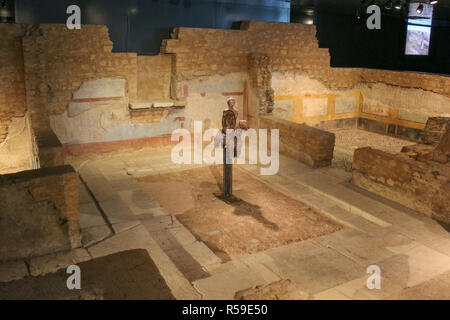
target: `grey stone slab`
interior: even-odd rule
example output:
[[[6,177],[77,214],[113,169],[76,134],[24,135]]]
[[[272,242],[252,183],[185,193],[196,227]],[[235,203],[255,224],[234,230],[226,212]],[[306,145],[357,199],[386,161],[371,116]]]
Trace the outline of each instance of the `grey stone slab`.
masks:
[[[450,300],[450,272],[445,272],[447,273],[442,274],[417,285],[391,295],[386,299],[403,300]]]
[[[107,179],[102,176],[103,177],[98,177],[91,179],[85,180],[89,189],[92,193],[97,201],[103,201],[117,199],[119,198],[118,194],[115,191],[110,185]]]
[[[95,245],[88,249],[90,253],[94,258],[103,256],[122,251],[134,249],[146,249],[152,259],[155,263],[174,295],[178,299],[199,299],[200,297],[190,283],[177,268],[170,258],[164,252],[143,226],[139,225],[139,226],[116,235],[106,240]]]
[[[89,203],[84,203],[79,205],[80,219],[79,223],[81,229],[88,228],[96,226],[101,226],[106,225],[106,222],[102,215],[98,209],[95,203],[91,202]]]
[[[394,294],[403,290],[403,288],[395,282],[385,277],[381,277],[380,283],[380,287],[378,290],[377,288],[369,289],[367,285],[367,281],[371,274],[366,275],[333,288],[351,299],[356,300],[379,300],[384,299]]]
[[[110,224],[114,224],[122,222],[132,221],[136,220],[136,218],[129,208],[122,200],[118,199],[110,199],[112,200],[100,201],[99,205],[106,216]]]
[[[207,266],[212,265],[216,265],[221,263],[221,259],[216,256],[203,242],[196,242],[184,245],[181,247],[176,247],[168,251],[169,256],[177,255],[181,256],[180,252],[186,252],[196,261],[203,267],[207,268]]]
[[[96,226],[88,228],[85,228],[81,230],[82,238],[82,243],[84,247],[87,247],[104,240],[105,239],[112,235],[112,232],[109,226],[105,225],[101,225],[103,226]]]
[[[448,239],[444,238],[441,238],[424,243],[427,246],[437,251],[450,257],[450,236]]]
[[[291,279],[297,286],[301,290],[313,294],[329,289],[338,285],[360,277],[365,273],[366,269],[350,259],[333,250],[309,243],[307,244],[299,243],[292,246],[287,246],[278,250],[270,250],[266,253],[273,259],[273,263],[266,266],[282,279]]]
[[[376,262],[384,260],[393,255],[393,252],[379,246],[378,244],[381,243],[381,240],[357,230],[342,230],[331,234],[315,238],[314,241],[325,247],[338,251],[342,255],[347,257],[364,267],[368,267],[369,265],[376,264]]]
[[[237,270],[237,269],[242,268],[248,267],[245,263],[238,259],[234,259],[236,260],[231,260],[224,263],[213,264],[211,265],[206,266],[206,270],[212,275],[218,275],[216,274],[226,273]]]
[[[313,296],[314,300],[351,300],[351,299],[339,291],[333,288],[332,288],[316,294]]]
[[[124,190],[119,192],[120,197],[127,205],[135,215],[146,214],[160,207],[158,203],[152,199],[151,195],[145,192],[140,189],[134,189],[132,190]]]
[[[281,278],[273,271],[269,269],[266,265],[274,265],[274,262],[272,258],[263,252],[253,254],[249,256],[242,259],[242,262],[246,264],[252,271],[256,273],[269,283],[274,282],[281,280]]]
[[[82,166],[78,169],[78,173],[83,177],[83,180],[90,179],[99,178],[97,177],[102,177],[102,175],[100,171],[96,169],[92,166],[88,164]]]
[[[126,231],[140,225],[140,222],[137,220],[133,220],[135,221],[127,221],[123,222],[113,223],[112,226],[113,229],[116,234]]]
[[[115,179],[109,180],[109,182],[112,188],[116,191],[123,191],[139,189],[140,187],[137,182],[133,179],[129,177],[125,177],[127,178]]]
[[[214,300],[233,300],[236,292],[254,287],[255,286],[267,284],[267,282],[257,274],[252,272],[248,267],[244,266],[231,271],[214,275],[210,277],[193,282],[194,287],[201,293],[203,299]]]
[[[92,203],[93,201],[93,199],[82,182],[80,180],[79,185],[79,203],[81,204],[88,203]]]
[[[153,237],[160,245],[164,250],[168,250],[176,248],[181,246],[185,247],[194,243],[198,241],[192,234],[192,233],[183,226],[176,226],[178,227],[166,228],[162,229],[153,231],[151,233]]]
[[[157,231],[170,228],[179,227],[181,224],[171,216],[160,216],[154,217],[149,219],[141,220],[141,222],[147,230],[151,233],[153,233]]]
[[[34,258],[29,261],[30,272],[32,276],[44,275],[50,273],[56,272],[60,269],[92,259],[87,250],[85,249],[77,249],[73,250],[44,256]]]
[[[402,252],[378,263],[382,273],[382,275],[394,281],[403,287],[412,287],[450,270],[450,258],[442,253],[420,244],[407,246]]]

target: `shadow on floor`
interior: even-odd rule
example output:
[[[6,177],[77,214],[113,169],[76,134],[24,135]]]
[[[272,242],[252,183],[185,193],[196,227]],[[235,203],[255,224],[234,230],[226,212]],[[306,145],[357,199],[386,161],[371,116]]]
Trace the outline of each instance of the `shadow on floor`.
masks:
[[[119,300],[171,300],[175,299],[161,274],[146,250],[140,249],[120,252],[78,264],[80,270],[81,290],[68,290],[67,281],[71,275],[66,273],[66,267],[54,273],[36,277],[29,277],[19,280],[6,283],[0,283],[0,300]]]

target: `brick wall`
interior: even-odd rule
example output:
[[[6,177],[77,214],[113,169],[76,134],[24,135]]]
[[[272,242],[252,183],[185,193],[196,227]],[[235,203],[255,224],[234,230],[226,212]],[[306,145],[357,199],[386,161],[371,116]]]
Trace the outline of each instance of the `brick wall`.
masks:
[[[380,83],[407,88],[415,88],[440,94],[450,98],[450,77],[437,75],[411,72],[403,72],[382,70],[362,69],[361,72],[361,81],[367,83]]]
[[[307,88],[317,88],[317,94],[347,91],[361,91],[364,102],[362,106],[394,114],[390,110],[407,110],[394,118],[384,118],[378,114],[371,115],[376,121],[419,121],[416,129],[420,130],[429,115],[441,115],[449,109],[449,78],[435,75],[377,70],[331,68],[328,48],[319,48],[314,26],[295,24],[250,21],[242,23],[241,30],[186,28],[175,28],[171,39],[163,41],[161,48],[162,54],[155,57],[137,57],[135,53],[111,53],[112,46],[106,26],[84,25],[81,30],[69,30],[63,25],[1,25],[3,41],[0,82],[0,134],[0,142],[6,138],[12,117],[29,112],[33,129],[37,133],[50,131],[49,116],[60,117],[53,123],[58,123],[60,131],[66,131],[64,143],[79,143],[130,139],[168,133],[174,127],[183,125],[187,127],[191,120],[202,120],[214,126],[220,117],[221,110],[225,107],[226,96],[235,95],[242,110],[241,115],[248,116],[251,124],[257,124],[258,113],[270,112],[272,108],[272,78],[276,75],[277,82],[288,81],[295,75],[303,77],[302,82],[297,84],[299,90],[308,97],[310,93]],[[99,111],[94,117],[108,118],[108,133],[104,135],[96,120],[64,116],[73,96],[87,81],[117,77],[126,79],[128,95],[119,103],[112,103],[109,118]],[[164,116],[159,123],[150,123],[136,131],[125,108],[129,102],[168,98],[170,93],[170,98],[187,100],[185,112],[174,115],[170,119]],[[76,131],[80,122],[88,127],[86,133]],[[255,56],[266,57],[269,63],[261,64]],[[99,103],[95,102],[85,110],[99,109]]]
[[[172,55],[158,55],[156,56],[139,56],[137,60],[138,65],[137,94],[137,101],[149,101],[169,99],[170,97],[170,86],[172,71]]]
[[[396,202],[425,214],[445,223],[450,223],[450,199],[448,196],[450,193],[450,167],[433,161],[425,162],[414,160],[403,154],[390,154],[382,151],[369,148],[362,148],[356,150],[354,154],[352,174],[353,172],[353,183],[358,186]]]
[[[79,89],[84,81],[94,80],[106,77],[122,77],[127,79],[129,100],[133,101],[137,98],[137,53],[111,53],[113,43],[109,39],[107,26],[85,25],[79,30],[68,30],[65,25],[37,25],[23,40],[26,82],[27,103],[32,115],[32,123],[36,131],[49,131],[48,116],[61,114],[66,111],[68,105],[72,99],[72,94]]]
[[[307,73],[311,78],[321,80],[331,88],[347,88],[356,85],[360,79],[360,69],[338,69],[330,67],[330,58],[328,49],[318,47],[318,42],[315,37],[316,31],[314,26],[295,24],[250,21],[242,23],[241,30],[227,30],[188,28],[176,28],[172,34],[172,39],[162,41],[161,53],[176,53],[174,67],[177,81],[194,79],[199,77],[219,74],[223,75],[229,73],[247,71],[248,67],[248,55],[252,53],[263,54],[271,56],[272,62],[271,67],[272,71],[282,71],[300,69]]]
[[[279,129],[279,152],[292,158],[300,161],[314,168],[330,166],[332,161],[335,142],[335,134],[312,127],[305,124],[299,124],[284,120],[278,119],[272,116],[261,116],[259,127],[269,129]]]
[[[173,97],[183,98],[183,86],[193,79],[208,78],[219,75],[223,76],[238,72],[248,72],[252,83],[250,86],[248,112],[250,122],[254,123],[255,111],[271,111],[271,106],[266,106],[267,98],[264,90],[258,87],[257,74],[264,69],[276,75],[278,87],[275,91],[275,96],[288,93],[277,91],[290,81],[291,90],[290,94],[341,94],[347,90],[361,91],[362,95],[361,105],[367,110],[374,109],[390,112],[392,118],[369,111],[365,115],[370,119],[397,125],[407,125],[411,122],[417,122],[411,127],[420,130],[429,116],[446,115],[450,109],[449,91],[450,86],[449,77],[411,72],[398,72],[382,70],[339,68],[330,67],[329,49],[318,47],[315,26],[296,24],[249,21],[241,24],[241,30],[225,30],[190,28],[176,28],[172,34],[171,39],[163,41],[161,52],[175,54],[173,68]],[[270,64],[259,69],[255,59],[256,55],[269,57]],[[292,81],[292,77],[302,77],[301,81],[297,83]]]
[[[26,112],[26,103],[23,64],[23,59],[21,38],[25,31],[25,27],[22,25],[0,24],[0,113],[0,143],[4,141],[8,132],[8,127],[11,121],[11,117],[23,117]]]
[[[370,83],[379,82],[401,87],[418,88],[448,96],[450,92],[450,78],[445,76],[408,72],[401,72],[382,70],[347,68],[330,68],[330,57],[328,48],[319,48],[317,39],[315,26],[308,25],[252,21],[242,23],[241,30],[227,30],[188,28],[176,28],[172,34],[172,39],[164,40],[161,49],[161,53],[176,53],[175,61],[176,73],[179,79],[191,79],[201,76],[229,73],[246,70],[247,65],[244,57],[252,53],[264,54],[272,57],[271,67],[272,71],[285,71],[298,69],[306,73],[310,78],[321,80],[328,88],[340,89],[353,87],[359,83]]]
[[[28,115],[26,103],[24,69],[22,43],[22,37],[26,32],[27,28],[23,25],[13,24],[0,24],[0,173],[8,173],[31,169],[33,164],[33,149]]]

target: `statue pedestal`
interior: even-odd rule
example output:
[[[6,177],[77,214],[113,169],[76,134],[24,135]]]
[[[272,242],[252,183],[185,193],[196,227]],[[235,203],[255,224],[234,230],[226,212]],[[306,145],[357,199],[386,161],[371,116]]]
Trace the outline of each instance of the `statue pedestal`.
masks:
[[[223,191],[224,197],[231,197],[232,195],[232,164],[227,164],[227,146],[224,146],[223,151]]]

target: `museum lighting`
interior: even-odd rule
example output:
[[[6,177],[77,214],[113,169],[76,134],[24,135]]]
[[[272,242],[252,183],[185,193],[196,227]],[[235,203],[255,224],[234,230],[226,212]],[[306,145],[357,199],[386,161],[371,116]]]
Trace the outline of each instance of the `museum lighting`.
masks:
[[[422,14],[424,7],[422,3],[420,3],[416,10],[416,11],[418,14]]]
[[[395,7],[395,9],[400,10],[402,8],[402,4],[400,0],[397,0]]]
[[[4,1],[1,1],[0,10],[0,18],[1,22],[8,22],[8,19],[13,16],[12,15],[10,11],[10,10],[7,5],[7,1],[6,0],[2,0]]]

